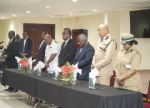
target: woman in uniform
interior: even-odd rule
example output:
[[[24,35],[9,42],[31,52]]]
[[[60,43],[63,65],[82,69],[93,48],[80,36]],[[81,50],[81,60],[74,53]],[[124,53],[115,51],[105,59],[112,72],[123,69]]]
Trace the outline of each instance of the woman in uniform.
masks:
[[[116,82],[119,88],[121,88],[135,91],[139,91],[141,88],[141,79],[138,71],[139,69],[140,64],[141,60],[141,56],[139,52],[134,46],[135,45],[139,44],[138,43],[134,38],[135,37],[131,34],[125,33],[126,34],[122,34],[121,38],[122,40],[121,44],[123,45],[123,49],[118,52],[116,68]]]

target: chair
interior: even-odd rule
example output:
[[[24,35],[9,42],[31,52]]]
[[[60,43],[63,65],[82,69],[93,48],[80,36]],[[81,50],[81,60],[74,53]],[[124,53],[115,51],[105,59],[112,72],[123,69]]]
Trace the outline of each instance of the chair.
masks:
[[[150,99],[150,82],[149,80],[148,92],[147,93],[146,102],[144,102],[144,108],[150,108],[150,103],[148,103],[148,99]]]
[[[113,88],[115,81],[115,76],[116,78],[115,71],[113,71],[113,75],[111,77],[110,82],[110,86],[112,86]]]

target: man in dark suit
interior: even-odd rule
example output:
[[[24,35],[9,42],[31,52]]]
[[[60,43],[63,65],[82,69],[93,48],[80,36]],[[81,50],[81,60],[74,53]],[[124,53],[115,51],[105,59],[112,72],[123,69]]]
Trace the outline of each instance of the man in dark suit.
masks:
[[[66,63],[67,61],[71,64],[73,64],[74,57],[75,53],[75,44],[71,38],[71,30],[68,28],[64,28],[62,35],[64,40],[63,44],[62,44],[60,53],[59,58],[59,65],[60,67]]]
[[[78,74],[77,75],[77,79],[81,80],[85,80],[88,81],[89,77],[89,73],[91,70],[91,65],[93,56],[95,52],[94,48],[91,46],[89,42],[87,42],[87,36],[84,34],[80,34],[78,37],[78,43],[80,47],[77,49],[76,55],[74,60],[74,64],[78,63],[78,68],[81,69],[82,69],[82,75]]]
[[[15,37],[15,33],[12,29],[10,32],[9,30],[8,36],[10,40],[7,46],[7,48],[5,54],[2,56],[5,60],[6,64],[8,67],[9,68],[17,68],[18,66],[17,62],[15,58],[15,56],[19,56],[19,43],[20,42],[16,41]],[[5,91],[12,91],[15,89],[11,87],[7,88],[9,89],[5,89]]]
[[[24,32],[23,35],[23,39],[20,40],[20,53],[21,57],[27,57],[28,58],[32,56],[31,54],[32,48],[32,40],[28,37],[27,32]]]
[[[44,36],[49,32],[42,32],[41,36],[42,40],[42,41],[39,47],[39,54],[38,61],[42,61],[44,63],[45,52],[46,46],[47,45],[45,41],[44,40]]]

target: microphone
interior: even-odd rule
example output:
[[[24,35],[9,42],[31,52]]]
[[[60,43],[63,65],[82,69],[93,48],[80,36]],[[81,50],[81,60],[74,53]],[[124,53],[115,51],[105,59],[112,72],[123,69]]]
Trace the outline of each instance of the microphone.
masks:
[[[1,45],[4,41],[3,39],[0,43]]]

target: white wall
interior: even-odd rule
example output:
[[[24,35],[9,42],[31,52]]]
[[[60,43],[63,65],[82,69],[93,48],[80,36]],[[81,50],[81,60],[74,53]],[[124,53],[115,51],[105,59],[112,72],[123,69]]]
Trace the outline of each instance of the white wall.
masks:
[[[0,21],[1,22],[1,26],[2,26],[0,30],[1,31],[1,35],[0,40],[6,40],[6,42],[4,44],[5,48],[6,47],[9,40],[8,37],[8,31],[10,30],[14,30],[16,34],[20,34],[21,38],[22,37],[23,29],[23,23],[30,23],[45,24],[55,24],[55,38],[58,42],[62,42],[62,38],[58,38],[61,37],[61,26],[60,19],[44,18],[34,18],[30,17],[32,18],[16,18],[4,20]]]
[[[62,19],[62,28],[68,27],[72,29],[87,29],[88,31],[88,41],[94,46],[95,46],[97,41],[99,38],[97,30],[98,29],[98,25],[104,22],[104,19],[103,14],[98,14],[100,15],[85,16],[77,18],[77,19],[75,22],[72,18]]]
[[[9,30],[15,30],[15,32],[21,35],[22,35],[23,29],[23,23],[30,23],[49,24],[55,24],[55,38],[60,44],[63,42],[61,33],[62,33],[63,28],[68,27],[72,29],[87,29],[88,31],[88,39],[92,46],[93,44],[94,48],[99,38],[98,34],[97,33],[97,29],[98,25],[105,22],[108,24],[110,33],[115,39],[118,45],[118,50],[122,49],[122,45],[118,44],[120,43],[120,37],[122,33],[130,33],[130,20],[129,11],[125,11],[115,12],[109,11],[111,12],[107,12],[100,14],[96,15],[92,15],[88,16],[77,17],[77,20],[73,20],[73,18],[54,19],[48,18],[17,18],[5,20],[1,20],[0,23],[0,40],[6,40],[4,45],[6,46],[8,42],[8,35],[7,35]],[[148,48],[149,45],[150,47],[150,39],[137,39],[137,40],[139,43],[140,44],[135,47],[141,52],[142,60],[142,61],[140,69],[150,69],[149,63],[150,59],[149,54],[150,56],[150,51]],[[117,52],[114,57],[114,63],[115,63],[117,55]]]
[[[150,51],[148,47],[150,46],[150,38],[144,39],[146,38],[136,38],[136,40],[137,40],[139,44],[135,46],[140,52],[141,54],[141,59],[142,57],[141,62],[140,69],[143,70],[145,70],[150,69],[149,60],[150,62],[150,58],[149,54],[150,56]],[[130,20],[129,11],[124,11],[120,13],[120,35],[123,33],[130,33]],[[122,47],[122,45],[120,45],[120,50]]]

